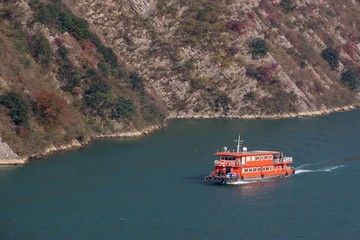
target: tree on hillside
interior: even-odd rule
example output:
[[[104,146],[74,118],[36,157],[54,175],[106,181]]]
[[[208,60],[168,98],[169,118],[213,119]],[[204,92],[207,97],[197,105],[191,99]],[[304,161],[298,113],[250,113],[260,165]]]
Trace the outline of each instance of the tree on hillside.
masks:
[[[295,8],[295,4],[293,0],[281,0],[280,3],[280,5],[285,13],[288,13],[294,10]]]
[[[322,58],[328,62],[332,70],[334,70],[338,67],[340,58],[339,53],[334,49],[330,47],[323,50],[322,50],[321,54]]]
[[[129,118],[134,115],[135,115],[136,111],[136,107],[135,106],[131,100],[123,97],[120,97],[116,99],[113,105],[111,117],[117,119],[124,119]]]
[[[32,55],[35,59],[41,66],[45,68],[49,67],[52,59],[52,50],[50,45],[46,37],[41,34],[35,34],[34,36],[30,38],[30,43]]]
[[[9,109],[9,114],[11,118],[16,125],[22,125],[27,126],[29,117],[28,115],[29,113],[28,105],[20,94],[16,92],[10,92],[0,96],[0,103]]]
[[[256,38],[251,40],[250,40],[248,45],[250,49],[250,53],[254,59],[258,58],[262,58],[266,56],[269,50],[269,48],[265,40],[260,38]]]
[[[353,68],[349,68],[351,69],[348,69],[341,74],[341,81],[345,84],[353,91],[358,91],[360,87],[360,75],[358,70]]]
[[[64,114],[68,109],[68,105],[66,101],[55,93],[47,90],[41,90],[36,96],[36,101],[34,105],[35,113],[40,117],[40,121],[46,124],[53,125],[57,125],[61,120]]]
[[[136,72],[131,72],[129,76],[130,81],[131,85],[131,88],[135,91],[140,93],[143,94],[145,90],[144,86],[144,82],[141,76]]]

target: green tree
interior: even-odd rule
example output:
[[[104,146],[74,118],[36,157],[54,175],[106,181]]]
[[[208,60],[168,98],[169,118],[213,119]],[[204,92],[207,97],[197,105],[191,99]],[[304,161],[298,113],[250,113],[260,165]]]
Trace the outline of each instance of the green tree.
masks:
[[[265,40],[260,38],[256,38],[251,40],[250,40],[248,45],[250,49],[250,53],[254,59],[258,58],[262,58],[266,56],[269,50],[269,48]]]
[[[98,112],[96,113],[102,115],[103,111],[102,106],[106,105],[109,101],[111,96],[110,92],[110,88],[106,83],[102,81],[99,81],[92,84],[89,89],[85,92],[84,99],[86,106],[87,106]]]
[[[34,36],[30,38],[30,44],[32,55],[39,64],[43,67],[49,67],[51,62],[52,56],[52,50],[50,45],[46,37],[41,34],[35,34]]]
[[[334,70],[338,67],[340,58],[339,53],[334,49],[330,47],[323,50],[322,50],[321,54],[322,58],[328,62],[332,70]]]
[[[15,92],[10,92],[0,96],[0,104],[4,105],[6,107],[10,110],[9,114],[11,118],[16,125],[22,125],[26,126],[28,125],[29,113],[29,109],[27,104],[23,98],[19,93]]]
[[[66,86],[64,87],[63,88],[64,91],[68,91],[68,92],[72,91],[73,88],[79,86],[80,84],[80,75],[77,69],[69,63],[65,63],[65,64],[61,66],[58,70],[58,73],[61,80],[66,81]]]
[[[358,91],[360,87],[360,75],[358,70],[353,68],[349,68],[351,69],[348,69],[341,74],[341,81],[345,84],[353,91]]]
[[[136,111],[136,107],[135,106],[131,100],[123,97],[120,97],[116,99],[113,105],[111,117],[117,119],[125,119],[129,118],[134,115],[135,115]]]
[[[145,89],[144,88],[144,84],[143,80],[137,72],[131,72],[129,76],[130,81],[131,85],[131,88],[135,91],[140,93],[144,93]]]
[[[293,0],[281,0],[280,2],[280,6],[282,7],[284,12],[287,13],[288,13],[294,10],[295,8],[295,4]]]

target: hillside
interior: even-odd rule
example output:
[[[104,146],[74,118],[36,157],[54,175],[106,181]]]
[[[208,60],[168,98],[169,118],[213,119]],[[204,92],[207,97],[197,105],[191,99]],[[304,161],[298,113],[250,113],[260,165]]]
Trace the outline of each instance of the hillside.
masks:
[[[360,22],[357,17],[360,13],[360,2],[347,0],[343,1],[322,0],[314,2],[289,0],[274,1],[198,0],[147,1],[141,0],[122,1],[114,0],[25,0],[19,1],[1,0],[0,6],[0,137],[19,155],[23,157],[42,152],[50,146],[59,146],[73,142],[82,143],[95,136],[119,134],[161,124],[165,118],[198,117],[247,117],[294,116],[300,113],[331,109],[359,104],[360,70]]]
[[[355,103],[355,94],[341,82],[341,74],[351,66],[357,67],[359,60],[359,21],[357,17],[360,12],[360,5],[358,1],[318,1],[314,2],[285,0],[281,1],[264,0],[260,1],[249,0],[243,1],[227,0],[217,1],[203,0],[199,1],[179,0],[168,1],[156,0],[149,1],[135,0],[130,1],[66,0],[67,5],[77,14],[85,17],[93,28],[105,38],[126,64],[137,70],[146,80],[146,88],[166,101],[170,117],[239,117],[247,114],[264,115],[294,112],[303,112],[331,108]],[[334,48],[339,55],[339,65],[333,69],[320,55],[325,48]],[[261,45],[250,48],[251,42],[258,39],[263,40],[268,50],[265,54],[261,55]]]
[[[21,157],[25,157],[44,152],[55,147],[69,144],[76,145],[83,143],[96,136],[119,134],[143,129],[150,125],[156,125],[161,124],[164,118],[161,108],[161,103],[145,91],[142,77],[134,70],[129,69],[117,59],[116,55],[111,48],[107,47],[97,35],[91,31],[85,20],[76,17],[61,3],[57,1],[47,3],[39,1],[1,1],[0,16],[0,138],[5,142]]]

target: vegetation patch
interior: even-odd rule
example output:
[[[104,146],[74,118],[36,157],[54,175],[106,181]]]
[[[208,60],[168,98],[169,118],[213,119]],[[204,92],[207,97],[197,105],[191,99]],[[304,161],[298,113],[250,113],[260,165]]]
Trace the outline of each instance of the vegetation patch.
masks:
[[[358,68],[350,68],[346,70],[341,74],[341,81],[346,85],[353,91],[359,91],[360,87],[360,72]]]
[[[254,38],[256,39],[251,39],[248,44],[248,45],[250,49],[250,53],[254,59],[267,57],[266,56],[269,50],[269,48],[265,40],[260,38]]]
[[[338,51],[330,47],[323,50],[322,50],[321,54],[322,58],[328,62],[332,70],[334,70],[339,66],[339,62],[340,58]]]
[[[296,6],[293,0],[281,0],[280,3],[280,7],[281,5],[282,9],[285,13],[289,13],[293,11],[294,10]]]
[[[15,92],[10,92],[2,95],[0,95],[0,104],[5,106],[8,110],[9,111],[7,111],[13,122],[17,125],[19,125],[28,126],[29,114],[29,108],[26,102],[22,96],[19,93]]]
[[[135,115],[136,111],[136,110],[135,106],[131,100],[123,97],[120,97],[115,100],[112,108],[112,112],[111,117],[117,119],[126,119],[131,117]]]
[[[277,89],[270,97],[263,97],[263,98],[259,100],[258,106],[262,113],[265,114],[279,114],[292,112],[296,112],[296,105],[295,103],[297,99],[297,95],[293,92],[288,93],[281,89]]]
[[[274,82],[275,80],[276,82],[274,74],[277,67],[277,65],[275,64],[273,64],[269,66],[261,66],[256,68],[254,67],[248,67],[246,70],[246,76],[250,77],[257,80],[260,85],[266,85]]]

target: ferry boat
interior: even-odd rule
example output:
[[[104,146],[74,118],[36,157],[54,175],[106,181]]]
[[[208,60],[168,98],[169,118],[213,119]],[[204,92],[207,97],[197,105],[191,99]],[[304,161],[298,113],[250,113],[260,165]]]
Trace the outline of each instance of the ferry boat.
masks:
[[[222,151],[217,151],[215,154],[217,158],[214,163],[215,168],[209,175],[204,177],[204,181],[223,184],[231,184],[251,182],[277,177],[287,176],[295,173],[294,169],[291,165],[293,161],[292,157],[283,156],[283,152],[279,151],[263,151],[257,150],[248,152],[246,147],[242,147],[242,141],[239,134],[237,141],[237,151],[229,151],[225,146]]]

